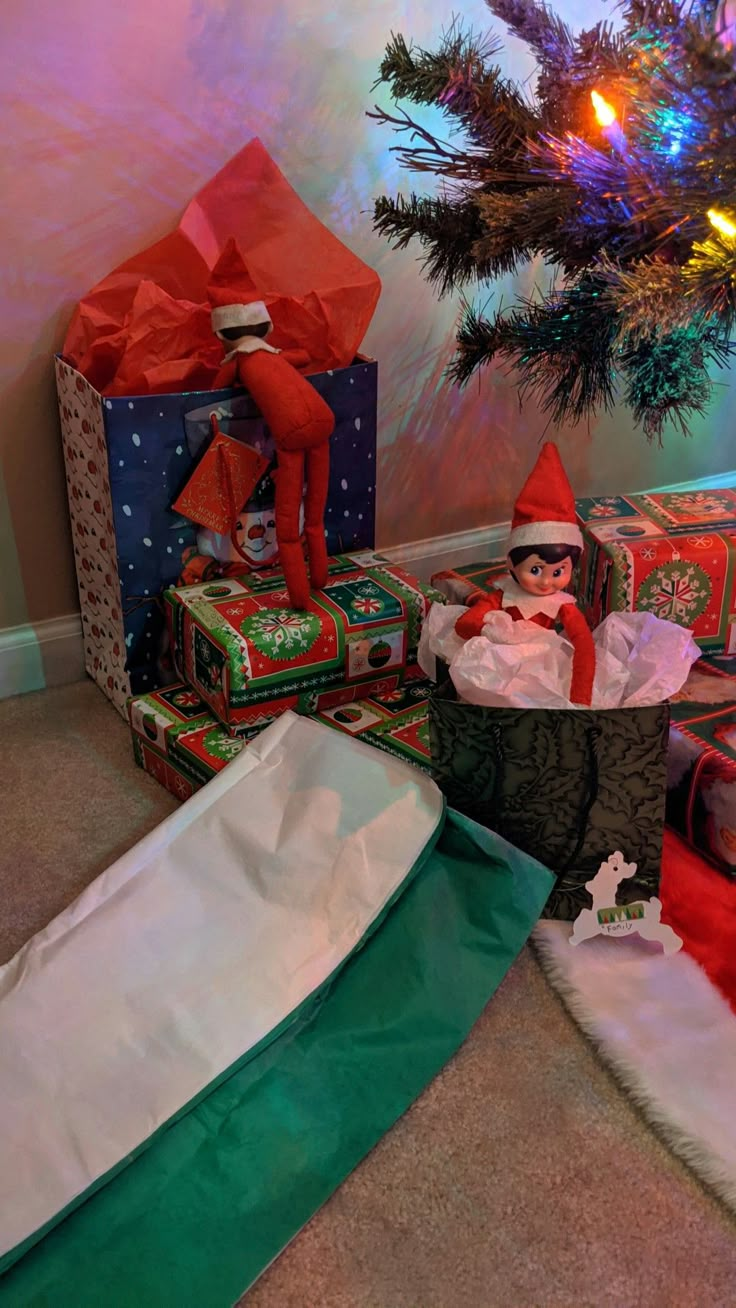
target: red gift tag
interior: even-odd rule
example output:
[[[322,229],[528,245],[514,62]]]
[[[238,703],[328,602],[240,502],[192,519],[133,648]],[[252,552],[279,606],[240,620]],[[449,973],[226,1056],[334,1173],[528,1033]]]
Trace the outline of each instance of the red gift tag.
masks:
[[[268,467],[269,461],[255,449],[221,433],[214,415],[211,420],[213,435],[212,441],[188,482],[172,506],[174,510],[195,523],[223,535],[230,534],[234,528],[238,515],[252,494],[258,482]]]

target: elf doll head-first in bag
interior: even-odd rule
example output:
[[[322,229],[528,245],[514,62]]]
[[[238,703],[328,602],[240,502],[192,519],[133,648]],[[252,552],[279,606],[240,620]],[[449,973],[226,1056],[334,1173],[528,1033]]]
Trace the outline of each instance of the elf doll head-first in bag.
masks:
[[[464,640],[483,635],[484,624],[490,614],[503,609],[514,621],[527,620],[549,629],[560,625],[574,647],[570,701],[582,705],[590,705],[595,671],[595,649],[591,632],[573,597],[566,591],[583,548],[583,538],[578,526],[573,493],[555,445],[546,441],[516,502],[507,550],[509,573],[498,581],[490,593],[474,592],[468,598],[468,611],[457,620],[456,631]]]

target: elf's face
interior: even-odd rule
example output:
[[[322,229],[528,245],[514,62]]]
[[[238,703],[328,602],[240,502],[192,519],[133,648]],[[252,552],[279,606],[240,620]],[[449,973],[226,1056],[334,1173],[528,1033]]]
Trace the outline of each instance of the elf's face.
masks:
[[[566,588],[569,584],[573,568],[572,561],[569,557],[559,562],[547,563],[539,556],[535,554],[528,557],[513,567],[513,572],[520,586],[531,594],[542,596],[551,595]]]

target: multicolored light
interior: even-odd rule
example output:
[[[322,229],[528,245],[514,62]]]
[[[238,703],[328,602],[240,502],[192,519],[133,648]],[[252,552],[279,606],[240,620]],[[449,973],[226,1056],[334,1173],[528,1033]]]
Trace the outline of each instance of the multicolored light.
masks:
[[[722,235],[728,238],[732,238],[736,237],[736,225],[730,221],[727,217],[715,209],[709,209],[707,213],[708,218],[714,228]]]
[[[598,123],[603,128],[610,127],[616,120],[617,115],[615,109],[594,89],[591,93],[591,99]]]

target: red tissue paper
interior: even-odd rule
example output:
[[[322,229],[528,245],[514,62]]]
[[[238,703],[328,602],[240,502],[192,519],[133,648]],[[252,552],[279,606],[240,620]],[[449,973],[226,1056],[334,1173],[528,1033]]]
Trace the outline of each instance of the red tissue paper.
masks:
[[[206,389],[212,386],[223,359],[223,346],[212,332],[207,287],[211,272],[230,238],[234,239],[246,268],[269,311],[274,327],[269,340],[276,348],[303,351],[309,359],[302,370],[311,373],[346,367],[353,361],[370,322],[380,294],[380,277],[342,244],[310,211],[286,180],[259,140],[254,139],[221,169],[190,202],[174,232],[115,268],[78,303],[61,352],[99,392],[109,396]]]

